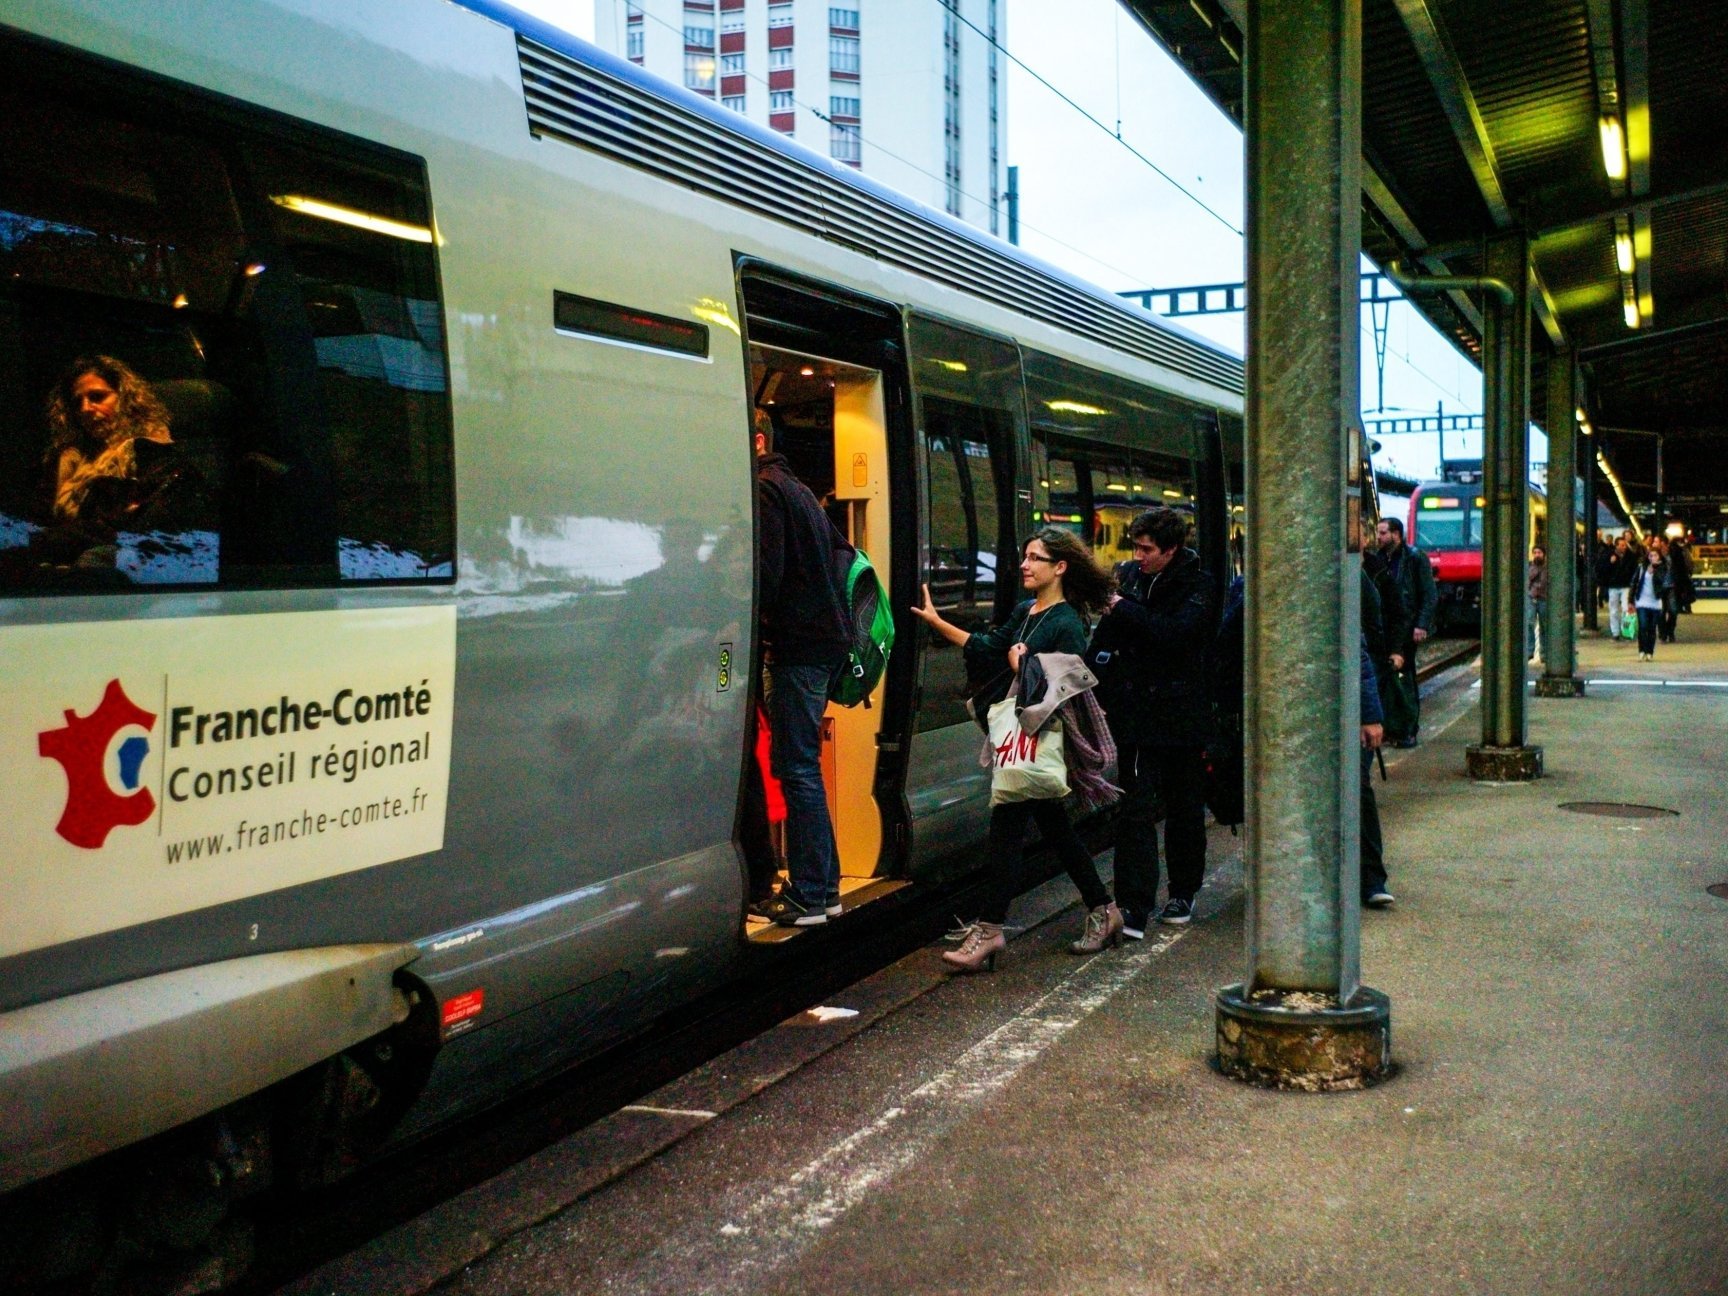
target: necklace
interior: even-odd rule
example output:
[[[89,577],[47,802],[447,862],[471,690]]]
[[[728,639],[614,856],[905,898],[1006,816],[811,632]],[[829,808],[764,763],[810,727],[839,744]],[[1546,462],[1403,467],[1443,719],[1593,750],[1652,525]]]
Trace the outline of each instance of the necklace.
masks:
[[[1023,623],[1019,641],[1021,646],[1025,646],[1031,637],[1035,625],[1051,611],[1061,604],[1061,599],[1041,611],[1035,612],[1029,610]]]

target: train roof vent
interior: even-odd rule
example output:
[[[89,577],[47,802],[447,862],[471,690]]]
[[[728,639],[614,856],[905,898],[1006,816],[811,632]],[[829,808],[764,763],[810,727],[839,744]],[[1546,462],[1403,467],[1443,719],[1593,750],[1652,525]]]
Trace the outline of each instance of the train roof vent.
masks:
[[[1026,263],[992,245],[926,219],[877,194],[807,164],[691,110],[520,35],[518,49],[531,133],[582,147],[763,216],[1221,388],[1238,393],[1244,390],[1243,363],[1163,328],[1103,294],[1092,293]]]

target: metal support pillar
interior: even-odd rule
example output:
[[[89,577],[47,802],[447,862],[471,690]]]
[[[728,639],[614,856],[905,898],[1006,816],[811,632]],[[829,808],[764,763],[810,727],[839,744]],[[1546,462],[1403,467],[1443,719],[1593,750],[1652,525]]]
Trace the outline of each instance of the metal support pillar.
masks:
[[[1256,1085],[1316,1091],[1362,1088],[1390,1074],[1390,1002],[1360,983],[1358,605],[1359,427],[1359,316],[1361,0],[1250,0],[1246,44],[1248,341],[1246,711],[1248,920],[1246,981],[1220,990],[1216,1002],[1217,1061],[1224,1074]]]
[[[1583,618],[1582,631],[1595,635],[1599,630],[1598,589],[1596,577],[1597,554],[1599,545],[1597,520],[1598,507],[1594,437],[1586,437],[1579,446],[1580,469],[1583,482],[1584,518],[1586,557],[1582,587]]]
[[[1483,355],[1485,386],[1484,477],[1485,514],[1482,585],[1482,742],[1466,750],[1467,773],[1474,779],[1488,781],[1525,781],[1542,776],[1542,751],[1526,744],[1526,588],[1528,521],[1528,446],[1530,346],[1530,281],[1528,237],[1520,230],[1491,237],[1486,246],[1486,273],[1512,286],[1513,302],[1489,301],[1485,316]]]
[[[1666,532],[1667,518],[1665,471],[1665,438],[1660,432],[1655,435],[1656,447],[1656,486],[1655,515],[1652,533],[1658,536],[1664,536]]]
[[[1572,349],[1565,346],[1552,355],[1548,368],[1545,421],[1548,431],[1547,517],[1542,542],[1547,554],[1548,598],[1541,630],[1543,673],[1535,685],[1539,697],[1582,697],[1585,683],[1576,670],[1577,481],[1576,465],[1579,433],[1575,419],[1576,370]]]

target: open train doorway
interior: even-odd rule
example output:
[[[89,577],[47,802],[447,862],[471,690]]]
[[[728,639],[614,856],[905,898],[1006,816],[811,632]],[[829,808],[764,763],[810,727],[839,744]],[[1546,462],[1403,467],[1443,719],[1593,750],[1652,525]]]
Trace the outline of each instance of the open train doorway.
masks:
[[[753,317],[748,353],[752,413],[772,425],[774,446],[800,481],[811,490],[838,531],[869,556],[885,588],[892,592],[900,549],[894,532],[890,411],[895,380],[892,353],[875,355],[853,329],[837,330],[826,338],[809,329],[789,338],[772,321]],[[840,906],[848,912],[903,887],[903,798],[893,757],[897,750],[896,674],[890,669],[864,706],[827,706],[821,733],[822,776],[840,862]],[[785,884],[785,809],[767,767],[764,734],[752,753],[767,789],[769,835],[778,885]],[[750,939],[760,942],[782,940],[796,932],[747,915]],[[762,848],[747,831],[740,844],[747,857]],[[753,863],[753,885],[760,887],[762,860]],[[753,807],[741,805],[740,823],[745,824]],[[752,796],[755,780],[746,778],[744,796]],[[760,688],[761,671],[751,676]]]

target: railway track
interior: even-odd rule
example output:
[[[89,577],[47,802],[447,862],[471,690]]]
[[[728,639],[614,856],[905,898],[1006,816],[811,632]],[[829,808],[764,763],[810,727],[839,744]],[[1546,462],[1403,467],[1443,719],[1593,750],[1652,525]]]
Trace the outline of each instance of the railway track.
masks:
[[[1421,684],[1454,667],[1471,661],[1480,654],[1480,640],[1448,640],[1431,640],[1423,646],[1423,653],[1417,669],[1417,682]]]

